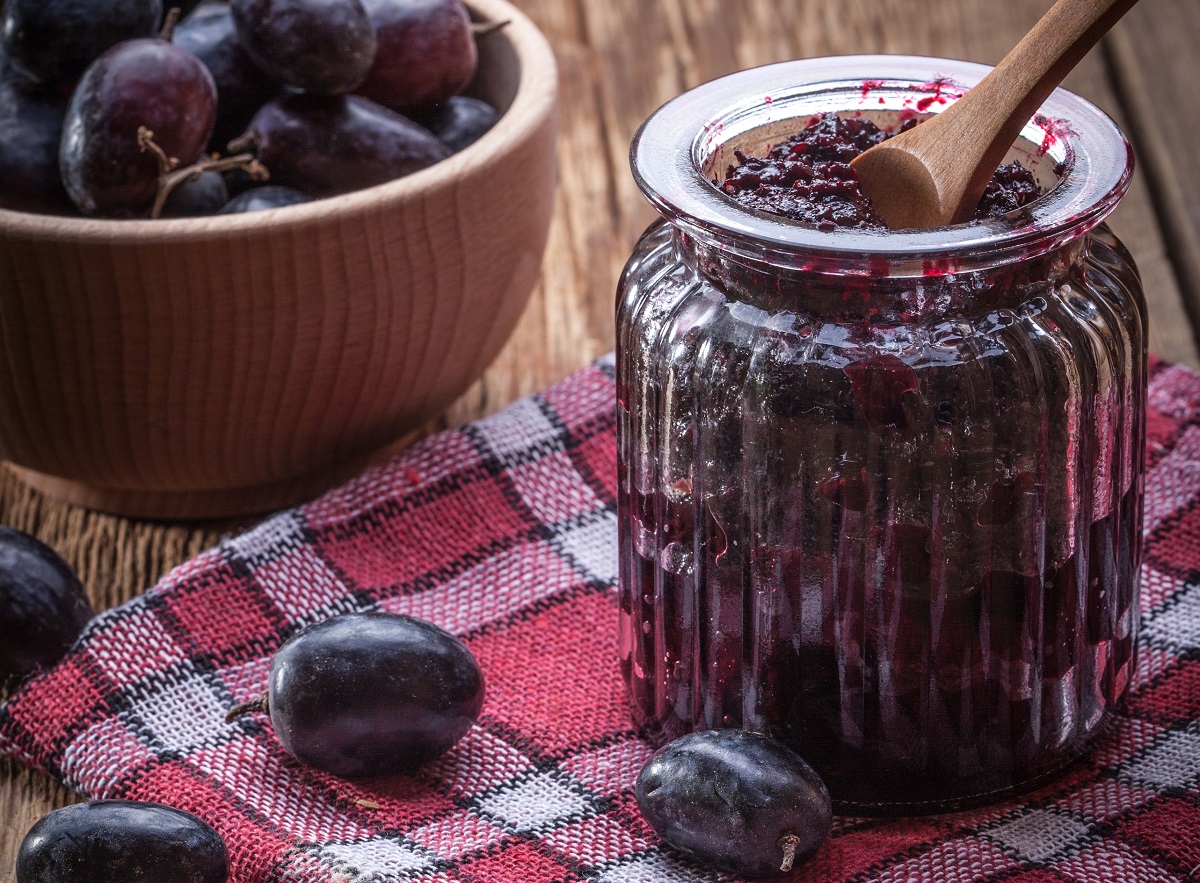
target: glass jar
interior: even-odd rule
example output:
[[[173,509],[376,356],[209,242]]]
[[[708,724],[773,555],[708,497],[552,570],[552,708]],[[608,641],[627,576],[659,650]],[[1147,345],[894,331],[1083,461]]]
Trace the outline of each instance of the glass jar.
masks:
[[[1120,130],[1092,104],[1056,90],[1009,155],[1029,167],[1048,192],[1023,209],[989,220],[925,231],[820,230],[745,208],[716,189],[735,147],[759,156],[822,111],[868,116],[887,128],[948,105],[987,72],[986,67],[957,61],[879,56],[805,60],[746,71],[704,85],[664,105],[641,128],[630,153],[637,184],[663,217],[640,239],[620,281],[618,311],[620,659],[636,723],[660,741],[700,728],[744,727],[786,740],[819,771],[842,812],[896,814],[959,809],[1031,788],[1081,756],[1109,721],[1131,678],[1138,616],[1146,381],[1145,306],[1134,262],[1102,223],[1123,195],[1132,172],[1132,152]]]

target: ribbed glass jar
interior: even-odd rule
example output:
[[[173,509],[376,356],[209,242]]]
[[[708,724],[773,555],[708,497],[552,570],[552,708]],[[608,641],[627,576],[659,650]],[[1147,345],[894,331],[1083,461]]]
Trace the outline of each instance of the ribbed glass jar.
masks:
[[[1102,223],[1124,193],[1133,166],[1129,146],[1112,121],[1077,96],[1057,90],[1011,154],[1032,169],[1049,192],[1024,209],[992,220],[929,231],[821,231],[741,207],[714,188],[735,146],[758,155],[824,110],[869,116],[886,126],[946,106],[987,71],[982,66],[940,59],[846,57],[800,61],[747,71],[706,84],[665,105],[642,127],[631,151],[638,185],[663,216],[634,248],[618,296],[620,660],[636,722],[659,740],[700,728],[743,727],[783,738],[820,771],[841,811],[888,814],[956,809],[1031,787],[1078,758],[1105,726],[1130,681],[1136,638],[1146,380],[1145,305],[1133,260]]]

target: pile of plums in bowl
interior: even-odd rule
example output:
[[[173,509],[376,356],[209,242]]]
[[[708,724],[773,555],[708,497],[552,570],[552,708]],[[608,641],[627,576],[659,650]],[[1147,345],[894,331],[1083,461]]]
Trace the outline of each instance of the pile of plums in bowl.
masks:
[[[107,511],[140,517],[207,518],[265,511],[302,501],[349,478],[442,412],[476,380],[504,345],[534,288],[547,238],[556,184],[557,76],[553,53],[534,23],[504,0],[436,0],[289,0],[333,20],[306,28],[273,14],[274,2],[203,3],[183,17],[165,41],[160,0],[89,0],[89,13],[60,27],[59,56],[95,24],[92,46],[61,78],[37,67],[40,49],[57,44],[34,25],[78,0],[6,0],[2,31],[6,68],[0,98],[0,140],[19,129],[8,122],[18,103],[25,118],[63,113],[62,132],[36,137],[19,127],[27,146],[0,156],[29,156],[22,172],[0,167],[0,187],[46,203],[0,199],[0,339],[11,369],[0,375],[0,453],[29,484],[55,496]],[[98,37],[124,5],[142,4],[151,12],[107,47]],[[406,32],[428,50],[409,56],[402,46]],[[455,37],[444,43],[422,29],[425,23]]]
[[[206,0],[168,7],[172,0],[6,0],[0,34],[0,208],[112,218],[193,216],[279,207],[365,188],[426,168],[478,139],[495,124],[499,114],[488,102],[459,94],[474,80],[478,59],[476,39],[504,23],[474,24],[462,0]]]

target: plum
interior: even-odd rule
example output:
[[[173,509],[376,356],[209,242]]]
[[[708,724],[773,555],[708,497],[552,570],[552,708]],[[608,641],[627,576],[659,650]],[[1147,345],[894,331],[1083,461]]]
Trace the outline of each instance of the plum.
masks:
[[[24,678],[38,669],[59,662],[95,613],[75,572],[53,550],[30,535],[9,527],[0,527],[0,685]]]
[[[363,0],[377,35],[378,50],[366,80],[358,87],[357,92],[395,110],[402,111],[441,103],[460,92],[472,81],[478,62],[478,54],[469,14],[460,0]]]
[[[311,198],[295,189],[276,185],[269,185],[244,191],[233,198],[220,210],[219,214],[229,214],[253,212],[309,202]]]
[[[255,115],[245,136],[230,143],[232,151],[255,147],[258,159],[270,170],[271,181],[320,198],[370,187],[419,170],[449,156],[448,151],[431,133],[408,119],[362,97],[289,94],[273,99]]]
[[[0,208],[47,213],[70,213],[74,208],[64,189],[59,172],[58,153],[67,101],[54,91],[23,76],[13,69],[4,54],[0,51]]]
[[[192,217],[217,214],[229,200],[229,195],[222,173],[215,171],[199,172],[175,186],[167,196],[160,216],[165,218],[176,217]]]
[[[201,60],[212,76],[217,90],[217,116],[208,148],[213,151],[223,151],[228,141],[242,133],[257,110],[281,90],[280,84],[260,68],[238,42],[231,10],[228,3],[206,0],[175,29],[173,42],[192,53]]]
[[[499,113],[486,102],[466,96],[453,96],[432,110],[413,116],[414,120],[427,129],[452,152],[458,152],[478,140],[492,128],[499,118]]]
[[[289,639],[271,659],[268,690],[263,698],[231,709],[230,720],[248,712],[265,710],[283,747],[302,763],[345,777],[381,776],[410,771],[446,752],[469,730],[479,715],[485,695],[484,675],[466,645],[434,624],[397,614],[364,613],[337,616],[305,628]]]
[[[230,6],[239,41],[257,65],[278,81],[305,91],[323,94],[339,94],[351,91],[364,80],[376,56],[376,32],[360,0],[232,0]]]
[[[27,833],[19,849],[16,866],[16,883],[206,883],[226,883],[229,875],[229,859],[225,843],[209,825],[188,812],[152,803],[109,800],[76,804],[54,810],[38,821]]]
[[[828,835],[832,820],[831,800],[823,782],[801,757],[783,743],[752,732],[731,729],[694,732],[669,743],[653,755],[637,778],[635,793],[642,816],[666,843],[704,863],[736,874],[757,877],[786,873],[795,863],[812,855]]]
[[[94,60],[107,50],[125,40],[151,36],[157,31],[163,10],[161,0],[6,0],[0,19],[0,39],[15,68],[27,75],[47,84],[68,85],[74,82]]]
[[[73,201],[85,214],[106,217],[136,217],[146,214],[155,200],[163,172],[162,163],[141,137],[141,129],[151,136],[159,151],[182,167],[194,163],[201,155],[212,131],[216,110],[216,88],[210,73],[194,55],[182,48],[159,38],[126,41],[107,51],[86,70],[68,106],[58,158],[64,184]]]

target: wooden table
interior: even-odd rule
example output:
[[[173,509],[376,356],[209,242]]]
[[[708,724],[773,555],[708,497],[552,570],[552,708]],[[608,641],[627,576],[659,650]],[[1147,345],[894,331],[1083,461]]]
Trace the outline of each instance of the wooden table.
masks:
[[[643,119],[664,101],[689,87],[734,70],[790,58],[849,53],[897,53],[950,56],[995,64],[1050,4],[1046,0],[516,0],[547,33],[559,58],[562,88],[561,184],[540,283],[511,342],[483,377],[439,422],[456,425],[488,413],[561,377],[613,347],[613,287],[636,237],[653,217],[628,174],[627,151],[631,135]],[[1200,367],[1194,328],[1200,317],[1200,186],[1191,139],[1200,136],[1200,106],[1194,87],[1200,76],[1200,4],[1193,0],[1144,0],[1069,78],[1066,85],[1098,104],[1125,126],[1136,146],[1140,163],[1137,179],[1111,222],[1139,262],[1151,308],[1151,350],[1167,358]],[[89,512],[40,496],[6,473],[0,474],[0,522],[32,532],[57,548],[78,570],[99,608],[121,603],[155,582],[161,574],[244,524],[180,525],[131,521]],[[46,811],[74,799],[68,791],[41,776],[0,763],[0,883],[10,883],[16,849],[27,828]]]

